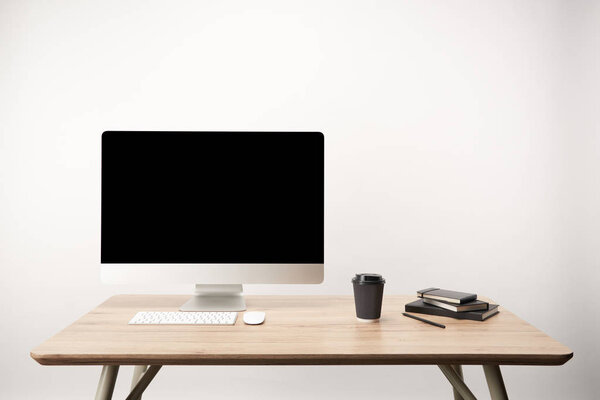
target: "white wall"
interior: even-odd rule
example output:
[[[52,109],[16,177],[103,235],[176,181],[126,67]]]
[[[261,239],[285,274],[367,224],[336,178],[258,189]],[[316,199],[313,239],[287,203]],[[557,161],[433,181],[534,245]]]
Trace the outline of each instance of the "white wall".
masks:
[[[29,350],[112,294],[128,292],[191,292],[191,286],[162,288],[105,286],[99,283],[100,205],[100,133],[106,129],[203,130],[320,130],[326,133],[326,280],[321,286],[248,286],[250,293],[351,293],[349,280],[356,271],[376,271],[388,278],[387,293],[409,293],[428,285],[473,290],[492,298],[575,350],[575,358],[562,367],[506,367],[504,371],[509,393],[515,398],[594,398],[600,390],[596,372],[599,357],[600,211],[600,3],[577,1],[264,1],[4,1],[0,3],[0,269],[0,398],[91,398],[95,389],[100,367],[41,367],[28,357]],[[363,398],[370,390],[356,386],[358,381],[375,380],[379,398],[450,398],[450,387],[435,367],[396,367],[164,368],[144,398],[240,398],[245,384],[251,389],[247,399]],[[466,377],[477,395],[487,396],[481,368],[466,367]],[[131,371],[124,370],[117,388],[123,395]]]

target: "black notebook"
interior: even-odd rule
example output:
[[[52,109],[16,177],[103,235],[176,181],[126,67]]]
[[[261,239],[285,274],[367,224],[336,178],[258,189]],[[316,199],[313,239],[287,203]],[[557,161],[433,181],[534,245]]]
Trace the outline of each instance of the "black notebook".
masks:
[[[486,310],[456,312],[424,303],[423,299],[420,299],[405,305],[405,312],[419,313],[453,318],[458,319],[465,319],[479,321],[483,321],[495,315],[499,312],[497,304],[489,304],[489,308]]]
[[[441,289],[437,288],[429,288],[417,291],[418,298],[419,297],[445,301],[451,303],[458,304],[462,304],[478,299],[476,294]]]
[[[439,307],[455,312],[475,311],[482,310],[487,310],[489,307],[489,303],[484,301],[478,300],[473,300],[473,301],[461,304],[456,304],[434,299],[427,298],[423,298],[423,302],[427,304]]]

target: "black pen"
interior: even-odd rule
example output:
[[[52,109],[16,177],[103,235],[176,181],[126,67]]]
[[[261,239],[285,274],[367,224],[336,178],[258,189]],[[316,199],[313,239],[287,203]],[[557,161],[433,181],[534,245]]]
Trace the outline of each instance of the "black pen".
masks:
[[[401,313],[405,316],[422,322],[438,327],[443,328],[445,328],[445,325],[434,322],[426,319],[409,314],[405,313]]]

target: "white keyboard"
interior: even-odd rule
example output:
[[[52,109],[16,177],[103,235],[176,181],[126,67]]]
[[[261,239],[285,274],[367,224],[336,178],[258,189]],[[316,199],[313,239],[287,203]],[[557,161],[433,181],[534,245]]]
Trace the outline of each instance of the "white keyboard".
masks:
[[[180,325],[232,325],[235,323],[237,316],[237,312],[151,312],[138,312],[129,322],[129,324],[157,324]]]

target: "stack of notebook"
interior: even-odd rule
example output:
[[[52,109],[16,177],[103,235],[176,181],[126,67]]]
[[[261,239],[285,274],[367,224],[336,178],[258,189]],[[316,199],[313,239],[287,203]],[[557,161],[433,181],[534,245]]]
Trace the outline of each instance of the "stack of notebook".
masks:
[[[405,311],[407,312],[427,314],[454,318],[459,319],[466,319],[479,321],[483,321],[495,315],[499,312],[498,305],[479,300],[476,294],[452,291],[435,288],[430,288],[417,291],[419,299],[405,305]]]

